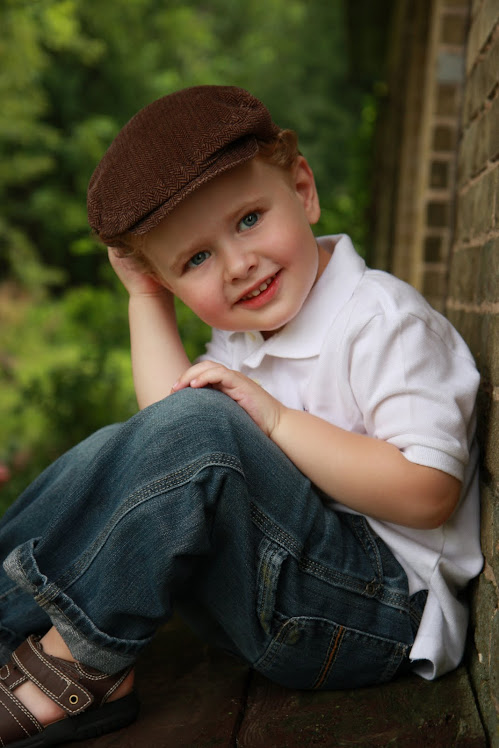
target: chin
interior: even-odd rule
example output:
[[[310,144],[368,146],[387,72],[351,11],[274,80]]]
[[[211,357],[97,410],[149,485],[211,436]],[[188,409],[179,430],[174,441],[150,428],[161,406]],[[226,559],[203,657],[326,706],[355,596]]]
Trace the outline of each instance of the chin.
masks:
[[[297,316],[298,312],[294,313],[296,314],[291,315],[278,323],[276,325],[266,329],[259,329],[264,338],[269,337],[281,331]]]

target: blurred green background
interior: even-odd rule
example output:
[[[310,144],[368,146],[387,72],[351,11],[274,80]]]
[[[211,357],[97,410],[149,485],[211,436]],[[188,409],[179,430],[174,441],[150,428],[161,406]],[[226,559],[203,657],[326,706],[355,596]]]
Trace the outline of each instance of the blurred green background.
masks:
[[[324,212],[317,233],[349,232],[362,252],[367,244],[371,153],[378,108],[386,93],[384,51],[392,3],[388,0],[248,0],[242,4],[231,0],[2,0],[0,7],[0,353],[0,464],[7,465],[12,476],[0,489],[0,512],[50,460],[100,426],[128,417],[136,411],[129,361],[126,295],[108,267],[105,250],[91,238],[86,218],[86,187],[94,167],[119,129],[138,109],[158,97],[184,86],[209,83],[241,85],[265,101],[278,125],[298,130],[302,150],[315,171]],[[189,355],[196,357],[210,333],[185,307],[178,307],[179,323]]]

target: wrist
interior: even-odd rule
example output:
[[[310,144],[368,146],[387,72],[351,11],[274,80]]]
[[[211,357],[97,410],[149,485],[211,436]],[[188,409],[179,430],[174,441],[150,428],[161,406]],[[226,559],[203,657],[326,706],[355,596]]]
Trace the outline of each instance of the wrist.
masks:
[[[272,421],[267,433],[270,439],[280,447],[280,444],[283,427],[285,430],[286,415],[290,409],[282,404],[281,402],[276,400],[276,406],[272,413]]]
[[[146,290],[138,290],[129,292],[129,303],[130,307],[138,307],[142,306],[147,307],[160,307],[175,316],[174,302],[174,298],[170,291],[161,287],[156,290],[144,291]]]

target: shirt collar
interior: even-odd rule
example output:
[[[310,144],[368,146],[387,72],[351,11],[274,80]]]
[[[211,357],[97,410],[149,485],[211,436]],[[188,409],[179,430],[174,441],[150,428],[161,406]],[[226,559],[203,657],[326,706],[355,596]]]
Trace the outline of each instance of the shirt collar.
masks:
[[[313,287],[297,316],[288,323],[282,330],[265,341],[259,332],[248,333],[236,332],[229,333],[229,338],[246,365],[252,368],[259,366],[265,355],[293,359],[309,358],[319,354],[327,331],[338,314],[351,297],[366,268],[364,260],[357,254],[349,237],[341,234],[321,237],[317,240],[332,256],[318,281]]]

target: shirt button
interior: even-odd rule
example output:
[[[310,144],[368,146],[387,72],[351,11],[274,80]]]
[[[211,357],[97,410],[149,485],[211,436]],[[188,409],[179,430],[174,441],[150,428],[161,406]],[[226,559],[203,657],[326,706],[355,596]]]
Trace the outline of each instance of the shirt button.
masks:
[[[255,341],[256,340],[256,336],[253,332],[249,332],[247,333],[251,341]]]

